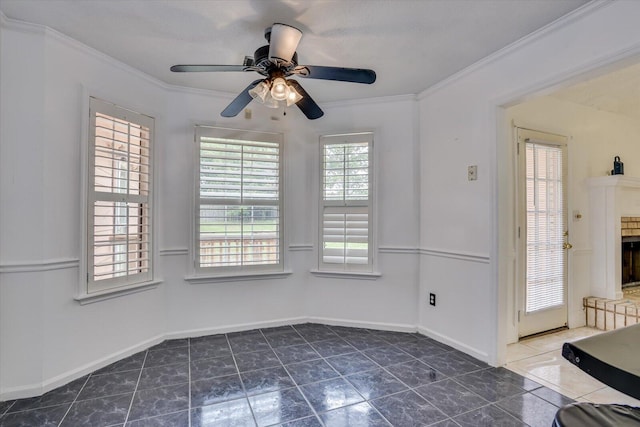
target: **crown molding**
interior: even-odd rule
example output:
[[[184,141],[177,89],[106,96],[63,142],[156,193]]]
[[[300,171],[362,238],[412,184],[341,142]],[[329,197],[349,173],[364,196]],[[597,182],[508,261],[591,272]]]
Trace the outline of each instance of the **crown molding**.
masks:
[[[593,0],[588,3],[576,9],[548,24],[540,28],[499,50],[485,57],[465,68],[433,85],[416,95],[417,100],[420,101],[459,80],[485,67],[538,40],[548,36],[562,29],[568,25],[606,6],[613,4],[614,2],[607,0]]]
[[[413,101],[417,101],[417,96],[414,94],[405,94],[401,95],[394,95],[378,97],[365,98],[349,100],[322,102],[323,107],[330,108],[350,106],[355,106],[376,104],[391,103]]]

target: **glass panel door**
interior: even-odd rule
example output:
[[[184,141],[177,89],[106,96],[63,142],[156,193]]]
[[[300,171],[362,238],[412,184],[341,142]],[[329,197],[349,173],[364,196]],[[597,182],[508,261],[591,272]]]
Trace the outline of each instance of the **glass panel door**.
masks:
[[[519,336],[524,336],[565,326],[567,322],[567,250],[569,246],[566,240],[568,236],[566,200],[566,169],[567,161],[565,137],[518,128],[519,201],[520,205],[519,222],[519,263],[518,267],[520,280]]]

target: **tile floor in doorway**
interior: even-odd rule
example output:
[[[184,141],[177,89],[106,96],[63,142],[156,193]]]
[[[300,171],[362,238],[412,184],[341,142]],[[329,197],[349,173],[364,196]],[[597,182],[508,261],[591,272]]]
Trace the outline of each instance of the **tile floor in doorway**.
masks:
[[[572,401],[548,387],[504,368],[494,368],[448,346],[421,335],[310,324],[304,324],[243,332],[167,341],[99,370],[39,397],[0,403],[0,426],[145,427],[156,426],[184,427],[217,426],[429,426],[550,426],[557,407]],[[524,356],[511,363],[523,362],[530,359],[523,344],[511,350]]]
[[[616,403],[634,406],[640,406],[640,401],[609,387],[585,373],[562,357],[561,351],[563,343],[573,341],[604,332],[595,328],[583,327],[558,332],[533,338],[523,340],[518,343],[509,345],[507,349],[507,363],[505,367],[514,372],[556,391],[577,401],[599,403]]]

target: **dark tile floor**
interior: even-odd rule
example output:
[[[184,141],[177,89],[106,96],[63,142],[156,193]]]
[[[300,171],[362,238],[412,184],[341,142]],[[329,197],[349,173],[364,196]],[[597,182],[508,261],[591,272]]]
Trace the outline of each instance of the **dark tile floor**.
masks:
[[[142,427],[263,426],[309,427],[314,426],[493,426],[550,426],[557,408],[572,400],[503,368],[494,368],[448,346],[421,335],[310,324],[297,325],[186,339],[170,340],[99,370],[39,397],[0,403],[0,426]]]

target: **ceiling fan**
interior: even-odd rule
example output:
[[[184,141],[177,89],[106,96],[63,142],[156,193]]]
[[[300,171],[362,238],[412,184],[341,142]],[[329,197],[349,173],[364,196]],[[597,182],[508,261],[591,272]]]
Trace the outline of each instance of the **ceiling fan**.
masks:
[[[254,99],[269,107],[276,108],[281,104],[291,105],[296,104],[306,117],[313,120],[322,117],[324,113],[297,81],[287,78],[295,75],[305,78],[372,84],[376,79],[376,74],[373,70],[367,69],[304,65],[299,65],[296,50],[303,33],[298,29],[292,26],[280,23],[275,23],[265,30],[265,37],[269,44],[261,47],[256,50],[253,57],[246,55],[242,65],[175,65],[170,68],[172,72],[202,72],[255,71],[266,78],[253,81],[220,113],[224,117],[234,117],[240,112]]]

